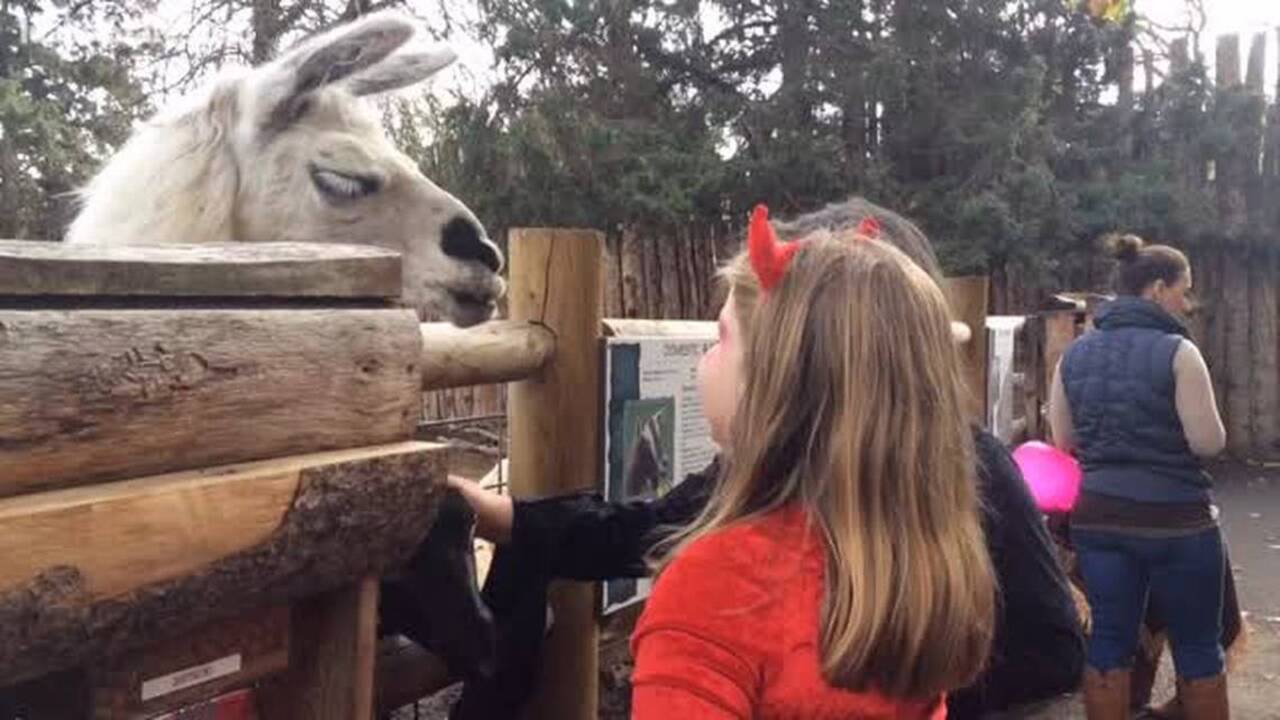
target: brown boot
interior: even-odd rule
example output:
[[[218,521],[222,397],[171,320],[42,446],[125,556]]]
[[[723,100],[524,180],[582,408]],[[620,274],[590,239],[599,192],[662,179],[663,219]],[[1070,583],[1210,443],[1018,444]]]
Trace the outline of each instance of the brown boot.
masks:
[[[1181,701],[1184,717],[1188,720],[1228,720],[1230,716],[1226,678],[1225,673],[1189,681],[1178,680],[1178,696]]]
[[[1130,685],[1130,671],[1126,669],[1116,669],[1103,673],[1087,667],[1084,678],[1084,691],[1087,720],[1129,720]]]

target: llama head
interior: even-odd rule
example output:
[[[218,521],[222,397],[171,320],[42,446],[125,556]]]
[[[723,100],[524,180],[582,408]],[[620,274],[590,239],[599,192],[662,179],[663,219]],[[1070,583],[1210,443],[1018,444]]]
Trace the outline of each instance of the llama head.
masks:
[[[375,115],[360,98],[420,82],[454,61],[452,51],[409,46],[415,27],[399,16],[380,12],[307,41],[269,64],[219,78],[200,94],[142,126],[80,193],[82,207],[68,231],[66,241],[126,244],[249,242],[347,242],[375,244],[403,254],[403,298],[422,314],[442,315],[465,327],[488,319],[505,288],[501,279],[502,256],[470,210],[423,175],[413,162],[390,143]]]
[[[471,210],[422,174],[414,162],[391,144],[374,114],[356,98],[412,85],[433,75],[456,59],[452,50],[405,46],[416,30],[410,22],[394,14],[378,13],[313,38],[266,65],[253,70],[235,85],[235,122],[229,138],[239,176],[235,205],[235,232],[238,239],[252,241],[365,242],[403,253],[404,299],[424,314],[442,314],[464,327],[488,319],[505,288],[500,276],[503,258]]]

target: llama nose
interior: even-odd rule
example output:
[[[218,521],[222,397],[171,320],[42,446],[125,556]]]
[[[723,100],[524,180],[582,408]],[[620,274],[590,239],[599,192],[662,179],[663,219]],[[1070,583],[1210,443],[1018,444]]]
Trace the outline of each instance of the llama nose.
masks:
[[[502,260],[495,246],[483,239],[483,233],[476,223],[470,219],[459,216],[452,219],[443,229],[442,249],[445,254],[460,260],[478,261],[495,273],[501,270]]]

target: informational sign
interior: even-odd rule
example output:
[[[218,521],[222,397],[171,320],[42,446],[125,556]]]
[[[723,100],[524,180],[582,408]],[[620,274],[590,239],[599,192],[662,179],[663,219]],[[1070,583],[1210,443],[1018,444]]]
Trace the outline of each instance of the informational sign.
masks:
[[[696,370],[700,357],[715,341],[715,323],[708,323],[706,336],[607,338],[605,348],[604,419],[604,494],[611,502],[659,498],[688,475],[703,469],[713,460],[716,452],[702,409],[696,381]],[[652,585],[650,579],[619,579],[605,582],[602,595],[602,612],[608,614],[647,598]]]

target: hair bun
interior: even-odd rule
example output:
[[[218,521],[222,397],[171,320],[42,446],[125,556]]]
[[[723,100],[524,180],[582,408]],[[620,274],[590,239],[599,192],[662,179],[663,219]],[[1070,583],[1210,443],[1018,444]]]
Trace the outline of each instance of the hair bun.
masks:
[[[1126,263],[1135,261],[1145,244],[1142,238],[1132,234],[1110,235],[1105,241],[1108,251],[1117,261]]]

